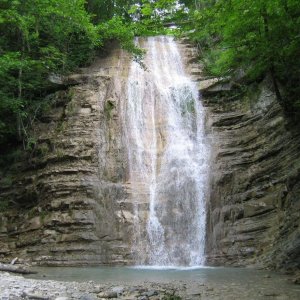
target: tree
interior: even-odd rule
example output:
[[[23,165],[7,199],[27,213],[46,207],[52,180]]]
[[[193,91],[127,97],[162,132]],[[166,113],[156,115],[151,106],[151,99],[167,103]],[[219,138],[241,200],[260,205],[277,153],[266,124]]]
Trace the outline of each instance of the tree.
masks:
[[[84,0],[16,0],[12,1],[6,0],[0,0],[0,55],[0,94],[1,98],[0,109],[0,145],[3,150],[3,144],[13,143],[17,140],[22,140],[25,144],[28,137],[27,127],[31,124],[32,111],[36,111],[40,101],[46,93],[50,84],[46,77],[52,72],[66,72],[87,63],[92,55],[93,49],[100,41],[96,27],[90,22],[90,18],[84,8]]]
[[[72,71],[79,67],[89,64],[94,56],[95,50],[99,50],[107,40],[117,39],[123,48],[133,53],[136,59],[141,59],[142,51],[135,46],[133,41],[135,26],[130,25],[128,10],[135,1],[117,0],[113,1],[99,0],[91,0],[87,2],[83,0],[0,0],[0,128],[0,147],[4,152],[8,145],[14,145],[22,142],[25,149],[30,141],[29,130],[35,119],[39,117],[42,108],[45,104],[45,96],[53,90],[53,85],[48,81],[49,74],[54,73],[64,74]]]
[[[236,69],[241,68],[245,70],[249,78],[254,80],[261,78],[268,73],[271,75],[273,81],[274,89],[281,104],[287,109],[291,106],[297,105],[297,100],[293,99],[290,104],[291,94],[284,100],[279,88],[280,84],[286,87],[286,91],[292,89],[295,93],[295,95],[299,95],[299,89],[295,88],[299,83],[299,79],[300,61],[298,57],[300,46],[299,18],[300,12],[300,3],[296,0],[266,0],[262,1],[258,0],[219,0],[213,4],[209,2],[205,9],[200,10],[196,10],[192,18],[193,25],[196,29],[192,36],[204,49],[208,64],[208,70],[215,75],[221,75],[233,73]]]

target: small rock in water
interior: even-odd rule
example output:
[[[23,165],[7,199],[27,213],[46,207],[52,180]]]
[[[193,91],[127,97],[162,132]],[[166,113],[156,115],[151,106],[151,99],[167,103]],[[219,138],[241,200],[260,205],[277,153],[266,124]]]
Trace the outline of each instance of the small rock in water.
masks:
[[[102,292],[104,288],[100,286],[95,286],[93,291],[94,293],[98,293]]]
[[[133,293],[139,291],[139,288],[135,287],[133,287],[128,290],[129,293]]]
[[[152,297],[158,295],[158,292],[154,290],[150,290],[150,291],[145,292],[141,294],[141,296]]]
[[[146,288],[140,287],[138,290],[140,294],[147,292],[149,290]]]
[[[94,298],[88,295],[84,295],[80,297],[79,300],[94,300]]]
[[[118,287],[113,287],[111,291],[117,293],[118,295],[123,294],[125,290],[124,287],[120,287],[116,286]]]
[[[50,297],[46,296],[40,294],[28,292],[23,292],[23,295],[21,296],[26,297],[29,299],[42,300],[49,300],[49,298]]]
[[[111,299],[114,298],[118,298],[118,294],[116,292],[110,291],[105,291],[107,292],[102,292],[98,294],[98,297],[103,298]]]

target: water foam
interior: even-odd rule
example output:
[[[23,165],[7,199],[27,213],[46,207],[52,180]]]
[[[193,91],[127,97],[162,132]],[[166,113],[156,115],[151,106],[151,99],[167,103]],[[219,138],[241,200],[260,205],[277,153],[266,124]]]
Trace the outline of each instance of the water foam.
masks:
[[[134,214],[133,222],[134,234],[132,250],[137,264],[168,268],[175,266],[181,266],[194,267],[203,265],[205,261],[204,249],[205,245],[205,228],[206,222],[205,203],[208,181],[208,162],[209,152],[204,130],[204,110],[198,99],[198,92],[196,84],[186,75],[178,47],[172,37],[154,37],[140,43],[147,51],[145,62],[147,69],[143,69],[138,63],[132,62],[129,74],[127,91],[126,114],[124,119],[125,135],[128,151],[129,177]]]

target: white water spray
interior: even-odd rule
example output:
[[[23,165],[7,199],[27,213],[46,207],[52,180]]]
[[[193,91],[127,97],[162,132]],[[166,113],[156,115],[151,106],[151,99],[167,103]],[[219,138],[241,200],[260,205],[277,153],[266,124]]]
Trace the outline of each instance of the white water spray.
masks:
[[[178,48],[172,37],[154,37],[146,40],[142,45],[147,51],[145,62],[147,69],[143,70],[138,63],[133,61],[129,73],[124,125],[128,151],[129,165],[129,179],[134,210],[134,235],[132,248],[137,264],[143,264],[159,266],[198,266],[204,264],[205,228],[205,199],[208,180],[208,147],[205,140],[204,127],[204,111],[198,99],[198,91],[196,85],[185,73]]]

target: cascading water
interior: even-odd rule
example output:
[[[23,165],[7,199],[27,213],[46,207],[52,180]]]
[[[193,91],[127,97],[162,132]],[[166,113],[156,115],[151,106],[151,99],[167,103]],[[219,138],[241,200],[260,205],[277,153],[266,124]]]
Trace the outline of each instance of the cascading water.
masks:
[[[204,264],[205,224],[205,199],[208,177],[208,148],[205,138],[203,121],[204,117],[203,108],[198,100],[198,93],[196,85],[185,73],[178,48],[172,37],[154,37],[138,43],[148,51],[145,58],[146,70],[137,63],[133,61],[129,73],[124,123],[128,151],[129,177],[131,195],[134,213],[133,230],[134,234],[132,249],[137,264],[161,266],[198,266]]]

